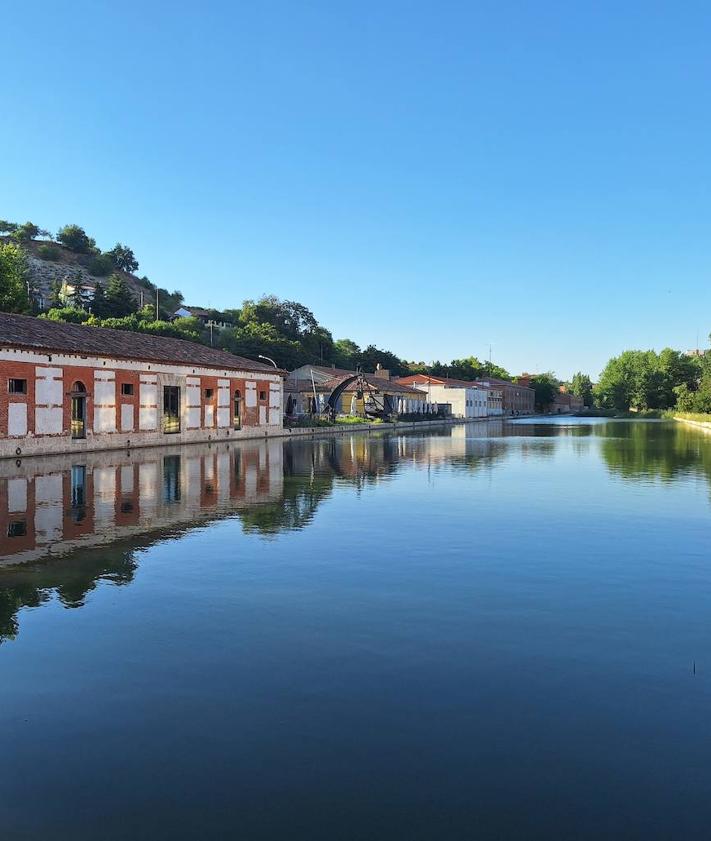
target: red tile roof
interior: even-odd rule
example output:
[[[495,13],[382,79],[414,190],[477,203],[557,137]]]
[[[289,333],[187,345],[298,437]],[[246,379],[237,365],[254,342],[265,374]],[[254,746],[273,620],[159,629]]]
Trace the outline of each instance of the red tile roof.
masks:
[[[35,317],[5,313],[0,313],[0,347],[20,348],[48,353],[65,353],[137,360],[180,365],[192,365],[221,369],[285,374],[272,366],[199,344],[185,340],[106,328],[63,323]]]

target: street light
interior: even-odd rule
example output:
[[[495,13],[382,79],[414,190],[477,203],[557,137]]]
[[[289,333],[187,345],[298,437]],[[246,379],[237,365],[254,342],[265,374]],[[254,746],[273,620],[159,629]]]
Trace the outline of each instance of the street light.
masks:
[[[267,356],[260,354],[259,353],[258,358],[261,359],[266,360],[272,364],[277,370],[279,368],[278,367],[275,361],[271,358]]]

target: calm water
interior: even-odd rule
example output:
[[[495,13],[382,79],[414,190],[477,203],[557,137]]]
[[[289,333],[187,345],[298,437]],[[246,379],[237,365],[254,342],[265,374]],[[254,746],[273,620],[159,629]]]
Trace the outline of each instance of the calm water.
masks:
[[[546,423],[476,424],[435,433],[193,447],[0,464],[0,836],[4,839],[112,841],[116,839],[329,839],[706,839],[711,829],[711,436],[663,423],[564,420]]]

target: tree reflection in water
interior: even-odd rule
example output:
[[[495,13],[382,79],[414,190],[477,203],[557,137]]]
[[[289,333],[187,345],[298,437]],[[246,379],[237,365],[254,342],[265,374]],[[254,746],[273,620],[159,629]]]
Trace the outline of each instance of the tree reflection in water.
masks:
[[[279,533],[309,527],[321,502],[331,495],[337,482],[360,489],[388,480],[403,466],[437,467],[443,464],[474,471],[501,458],[507,450],[499,427],[473,426],[448,428],[424,435],[350,434],[313,440],[302,438],[119,453],[86,454],[78,464],[69,456],[3,464],[0,476],[0,639],[12,639],[17,633],[17,612],[24,607],[38,607],[56,597],[66,608],[80,607],[99,581],[121,585],[131,582],[136,569],[136,551],[221,518],[238,517],[245,532],[269,537]]]
[[[319,507],[340,483],[360,491],[370,485],[388,483],[400,469],[476,471],[489,469],[515,451],[519,460],[552,459],[557,445],[553,437],[573,437],[572,451],[581,454],[595,442],[611,475],[628,480],[673,480],[678,477],[701,476],[711,484],[711,440],[696,430],[672,423],[638,422],[607,422],[591,424],[471,424],[423,434],[348,434],[318,439],[301,438],[114,453],[85,454],[79,464],[69,456],[0,464],[0,641],[17,635],[17,614],[22,607],[37,607],[55,598],[67,608],[80,607],[99,581],[122,585],[133,581],[137,550],[224,518],[237,518],[246,533],[270,537],[286,531],[306,529],[313,521]]]

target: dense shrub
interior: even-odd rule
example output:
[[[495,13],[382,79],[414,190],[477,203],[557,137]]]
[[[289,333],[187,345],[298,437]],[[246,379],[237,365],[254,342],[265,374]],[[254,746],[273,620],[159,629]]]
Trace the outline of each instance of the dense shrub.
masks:
[[[55,245],[48,243],[39,246],[37,249],[37,255],[40,259],[50,261],[59,261],[61,257],[61,249]]]
[[[114,264],[112,258],[105,254],[102,254],[91,257],[87,265],[87,269],[90,274],[97,277],[107,277],[114,269]]]

